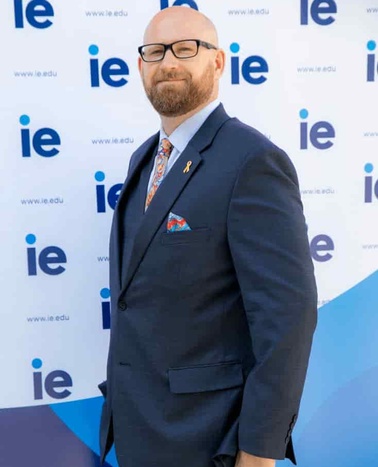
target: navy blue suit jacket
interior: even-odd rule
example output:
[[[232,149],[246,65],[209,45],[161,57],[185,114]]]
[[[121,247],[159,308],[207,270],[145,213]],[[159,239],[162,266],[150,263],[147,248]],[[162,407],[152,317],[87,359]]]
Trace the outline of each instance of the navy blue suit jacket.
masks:
[[[168,173],[145,214],[127,205],[138,190],[145,196],[146,187],[139,182],[141,171],[151,159],[158,143],[158,134],[147,140],[132,156],[129,171],[114,214],[110,244],[110,277],[112,308],[112,320],[107,381],[100,386],[105,395],[100,434],[102,460],[114,440],[120,467],[232,467],[239,449],[258,456],[279,459],[288,457],[295,461],[291,440],[291,433],[297,417],[316,320],[316,287],[296,173],[287,155],[254,129],[227,115],[221,104],[208,118]],[[172,233],[166,232],[169,211],[185,218],[192,230]],[[134,223],[129,232],[123,221],[126,211]],[[123,248],[128,249],[127,264],[122,264]],[[191,164],[189,172],[183,171],[190,160]]]

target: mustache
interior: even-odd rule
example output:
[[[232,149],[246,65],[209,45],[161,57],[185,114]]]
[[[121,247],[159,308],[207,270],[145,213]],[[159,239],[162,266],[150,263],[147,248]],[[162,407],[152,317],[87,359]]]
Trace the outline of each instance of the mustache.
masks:
[[[175,72],[161,72],[157,75],[156,75],[153,81],[155,85],[161,81],[177,80],[190,78],[190,77],[189,73]]]

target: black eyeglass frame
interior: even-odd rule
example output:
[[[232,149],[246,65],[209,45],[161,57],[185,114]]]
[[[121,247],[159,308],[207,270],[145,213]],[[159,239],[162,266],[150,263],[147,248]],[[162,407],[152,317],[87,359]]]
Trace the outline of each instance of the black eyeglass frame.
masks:
[[[183,39],[169,44],[159,43],[152,43],[143,45],[138,47],[138,51],[141,57],[144,62],[149,63],[158,62],[163,60],[167,51],[167,50],[171,50],[172,54],[177,58],[181,60],[192,58],[198,55],[199,47],[200,46],[210,50],[212,49],[217,50],[219,48],[208,42],[197,39]],[[173,46],[178,43],[182,42],[186,42],[191,40],[197,44],[197,49],[195,54],[188,57],[178,57],[173,50]],[[151,46],[152,45],[159,45],[164,47],[163,53],[162,57],[157,60],[145,60],[143,53],[143,48],[147,46]]]

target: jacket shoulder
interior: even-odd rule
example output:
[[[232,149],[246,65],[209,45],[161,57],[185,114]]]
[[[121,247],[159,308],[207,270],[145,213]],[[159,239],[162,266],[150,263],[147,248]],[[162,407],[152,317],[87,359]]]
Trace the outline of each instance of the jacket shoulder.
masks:
[[[233,138],[237,143],[237,145],[243,145],[247,152],[259,152],[263,151],[270,152],[283,152],[283,151],[259,131],[255,128],[243,122],[236,118],[232,118],[223,125],[221,131],[224,137],[229,138]]]
[[[256,166],[259,166],[259,170],[264,168],[267,170],[278,170],[286,172],[298,185],[298,177],[293,163],[285,151],[277,146],[258,130],[242,122],[236,118],[232,118],[224,124],[219,133],[219,143],[222,148],[228,146],[232,146],[233,164],[241,170],[247,173],[251,170],[252,172],[256,172]]]

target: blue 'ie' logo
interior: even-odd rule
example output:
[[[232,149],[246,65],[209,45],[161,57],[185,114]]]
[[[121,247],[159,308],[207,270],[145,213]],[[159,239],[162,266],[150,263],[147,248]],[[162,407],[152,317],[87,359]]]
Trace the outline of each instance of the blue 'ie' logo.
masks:
[[[33,27],[40,29],[45,29],[49,27],[53,24],[51,20],[42,18],[53,17],[54,15],[54,11],[52,6],[50,2],[46,0],[32,0],[27,3],[25,10],[23,4],[23,0],[14,0],[15,24],[15,28],[24,28],[24,17],[29,24]]]
[[[32,137],[28,128],[21,129],[21,137],[22,157],[31,157],[31,147],[39,155],[43,157],[52,157],[57,155],[60,151],[54,146],[58,146],[62,143],[59,134],[52,128],[45,127],[36,131]],[[26,128],[30,122],[30,117],[27,115],[21,115],[18,121]]]
[[[42,400],[44,395],[44,390],[52,399],[65,399],[71,395],[71,391],[66,388],[73,386],[72,378],[66,371],[60,370],[54,370],[44,377],[41,371],[33,372],[34,400]],[[37,370],[41,368],[43,364],[42,360],[36,357],[32,362],[32,367]]]
[[[65,252],[60,248],[56,246],[49,246],[42,249],[38,254],[36,248],[32,247],[27,248],[27,256],[28,276],[36,276],[38,271],[38,266],[45,274],[52,275],[57,275],[62,274],[66,268],[60,265],[67,263],[67,258]],[[35,234],[28,234],[25,239],[28,245],[34,245],[37,241]]]
[[[373,172],[374,168],[373,164],[369,163],[366,163],[364,169],[366,174],[370,174],[369,175],[365,176],[364,193],[364,199],[365,203],[372,203],[373,201],[373,195],[377,200],[378,198],[378,180],[374,180],[372,176],[370,175]]]
[[[129,68],[126,62],[119,58],[114,57],[107,59],[101,66],[97,58],[90,59],[91,87],[100,87],[100,74],[103,81],[108,85],[112,87],[121,87],[127,84],[128,81],[123,76],[129,76]],[[95,56],[99,55],[99,47],[93,44],[88,48],[90,55]]]
[[[110,308],[110,301],[108,300],[110,297],[110,291],[108,288],[104,288],[100,290],[100,295],[103,300],[101,303],[102,315],[102,328],[105,329],[110,329],[110,321],[111,317]]]
[[[169,4],[169,0],[160,0],[160,9],[162,10],[167,8],[171,6],[179,6],[186,5],[194,9],[198,10],[198,7],[195,1],[193,0],[174,0],[176,1],[172,2],[172,5]]]
[[[245,81],[249,83],[254,85],[258,85],[264,83],[267,79],[263,74],[269,72],[268,64],[264,58],[257,55],[254,55],[247,57],[240,66],[240,58],[237,56],[231,56],[231,82],[234,86],[240,84],[240,73]],[[232,53],[237,54],[240,50],[240,45],[235,42],[230,45],[230,49]]]
[[[378,73],[378,66],[376,62],[376,55],[373,53],[369,53],[367,57],[367,81],[370,82],[374,82]],[[367,44],[367,48],[370,52],[374,52],[376,48],[376,43],[374,40],[370,40]]]
[[[97,212],[102,213],[106,212],[106,204],[110,205],[110,208],[114,210],[120,194],[123,184],[119,183],[112,186],[108,189],[107,194],[106,193],[105,185],[101,184],[96,185],[96,192]],[[95,180],[102,183],[105,179],[105,175],[103,171],[99,171],[95,173]]]
[[[307,121],[305,121],[300,123],[300,149],[304,150],[308,149],[309,140],[316,149],[323,150],[329,149],[334,144],[331,139],[335,138],[335,130],[333,126],[328,122],[324,121],[315,122],[309,129],[309,125]],[[309,113],[307,109],[302,109],[299,114],[301,119],[305,120],[309,117]]]
[[[310,247],[311,255],[314,260],[318,262],[326,262],[332,259],[333,255],[329,251],[334,251],[335,247],[334,242],[331,237],[325,234],[319,234],[312,239],[310,243]]]
[[[309,13],[310,13],[312,20],[316,23],[321,26],[327,26],[333,23],[336,19],[331,15],[337,13],[337,5],[335,0],[300,0],[300,25],[309,25]]]

